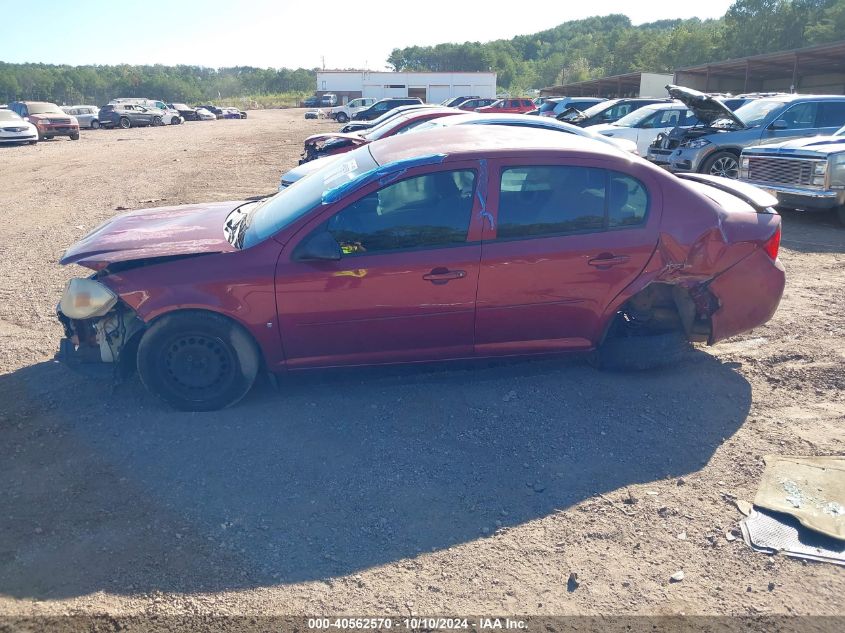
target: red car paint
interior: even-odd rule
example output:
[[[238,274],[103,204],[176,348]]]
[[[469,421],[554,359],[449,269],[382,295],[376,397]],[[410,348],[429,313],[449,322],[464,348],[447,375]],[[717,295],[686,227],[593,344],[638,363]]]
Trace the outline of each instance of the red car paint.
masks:
[[[389,138],[410,128],[432,119],[463,113],[454,108],[428,108],[412,111],[392,118],[376,128],[360,132],[344,133],[338,132],[317,134],[307,137],[304,142],[303,159],[300,163],[322,157],[344,153],[373,141]]]
[[[530,98],[509,98],[502,99],[488,106],[475,109],[476,112],[493,114],[510,113],[526,113],[532,111],[537,107]]]
[[[355,151],[370,153],[380,165],[427,154],[446,154],[443,163],[408,168],[403,177],[459,168],[487,171],[486,188],[476,192],[466,243],[450,247],[365,254],[333,261],[296,261],[291,253],[310,232],[344,207],[381,187],[376,180],[332,203],[319,205],[265,241],[241,251],[221,240],[223,216],[232,203],[209,204],[204,214],[198,206],[165,208],[121,215],[69,250],[62,263],[74,262],[97,269],[112,261],[182,252],[201,255],[101,274],[100,279],[147,324],[165,313],[194,308],[220,313],[245,326],[258,343],[268,369],[296,368],[588,350],[598,346],[617,310],[629,298],[653,282],[663,282],[714,295],[710,343],[764,323],[777,308],[784,286],[784,270],[764,249],[781,224],[778,214],[758,213],[738,198],[712,195],[706,185],[685,182],[639,158],[573,134],[562,147],[559,134],[504,126],[458,126],[395,137]],[[497,212],[501,169],[516,165],[591,165],[632,175],[646,185],[651,201],[646,225],[591,233],[497,241]],[[433,283],[427,279],[437,268],[466,273],[445,283]],[[615,258],[619,266],[597,266],[596,259]]]

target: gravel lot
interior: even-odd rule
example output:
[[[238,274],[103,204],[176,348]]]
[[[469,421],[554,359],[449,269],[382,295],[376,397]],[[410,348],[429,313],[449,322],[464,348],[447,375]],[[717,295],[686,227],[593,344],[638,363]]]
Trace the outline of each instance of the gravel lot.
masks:
[[[51,360],[61,332],[52,312],[66,280],[82,271],[56,265],[62,250],[120,209],[244,198],[274,192],[281,172],[294,165],[306,135],[338,127],[328,121],[304,121],[302,110],[250,112],[248,119],[143,129],[84,131],[80,142],[61,139],[24,147],[0,147],[0,263],[0,614],[574,614],[845,614],[845,569],[758,554],[724,536],[741,518],[731,498],[753,499],[766,454],[842,454],[845,425],[845,231],[825,216],[785,216],[783,260],[789,274],[786,295],[772,323],[751,333],[699,352],[680,368],[639,374],[595,372],[580,359],[318,372],[282,377],[279,392],[264,382],[234,409],[210,414],[173,413],[147,394],[136,378],[121,386],[76,376]],[[686,579],[670,584],[669,577],[681,569]]]

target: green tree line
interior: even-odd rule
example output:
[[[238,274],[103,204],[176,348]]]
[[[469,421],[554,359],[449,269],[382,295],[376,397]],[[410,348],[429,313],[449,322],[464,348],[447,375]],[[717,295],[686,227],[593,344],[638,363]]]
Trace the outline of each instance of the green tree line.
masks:
[[[617,14],[570,21],[543,32],[488,42],[445,43],[432,46],[413,46],[393,50],[388,59],[389,66],[398,71],[496,71],[500,87],[515,92],[546,86],[632,72],[669,72],[677,68],[762,53],[785,50],[845,39],[845,0],[737,0],[721,19],[665,20],[634,26],[628,17]]]
[[[217,69],[188,65],[171,66],[157,65],[145,66],[123,65],[71,66],[28,63],[18,64],[0,62],[0,103],[18,99],[47,100],[61,104],[86,103],[101,105],[116,97],[144,97],[175,102],[195,103],[237,97],[313,91],[315,84],[315,71],[307,69],[266,69],[250,67],[238,67]]]
[[[413,46],[393,50],[386,62],[396,71],[496,71],[501,88],[517,93],[534,88],[635,71],[667,72],[685,66],[833,41],[845,38],[845,0],[737,0],[720,19],[663,20],[634,26],[628,17],[617,14],[571,21],[538,33],[488,42],[445,43],[432,46]],[[147,97],[189,103],[238,97],[313,92],[316,70],[239,67],[215,69],[196,66],[147,66],[115,65],[78,66],[0,63],[0,103],[23,98],[55,101],[61,104],[88,102],[100,105],[116,97]]]

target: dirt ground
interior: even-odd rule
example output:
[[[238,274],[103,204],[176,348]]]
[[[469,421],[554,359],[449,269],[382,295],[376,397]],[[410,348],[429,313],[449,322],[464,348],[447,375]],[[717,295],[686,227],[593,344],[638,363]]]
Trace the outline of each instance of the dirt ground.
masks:
[[[337,126],[327,121],[304,121],[302,110],[249,112],[249,118],[148,129],[84,131],[78,143],[60,139],[28,147],[0,147],[0,522],[0,615],[193,614],[810,614],[845,615],[845,569],[754,553],[739,540],[725,538],[741,517],[731,499],[753,499],[766,454],[845,454],[845,230],[823,216],[785,215],[782,259],[789,275],[785,297],[773,321],[753,332],[699,352],[679,368],[638,374],[601,374],[577,359],[321,372],[284,376],[278,392],[266,381],[233,409],[209,414],[174,413],[147,394],[136,378],[120,386],[75,375],[52,360],[61,332],[53,312],[66,280],[83,270],[56,264],[65,248],[121,209],[243,198],[274,192],[281,173],[295,164],[305,135]],[[669,577],[681,569],[686,579],[670,584]]]

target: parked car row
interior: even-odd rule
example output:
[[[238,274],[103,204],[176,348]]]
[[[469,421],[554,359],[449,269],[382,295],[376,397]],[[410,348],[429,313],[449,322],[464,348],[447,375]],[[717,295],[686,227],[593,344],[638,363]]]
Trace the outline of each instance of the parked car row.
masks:
[[[670,95],[687,106],[696,119],[694,125],[677,127],[660,134],[648,148],[647,156],[650,161],[674,173],[697,173],[743,180],[763,188],[775,195],[783,208],[806,210],[831,210],[845,224],[845,114],[845,95],[770,94],[744,96],[745,102],[733,111],[729,106],[730,101],[704,94],[688,88],[670,85],[667,89]]]
[[[19,101],[0,108],[0,143],[36,143],[40,140],[51,139],[58,136],[66,136],[72,140],[78,140],[80,129],[117,128],[125,129],[144,126],[177,125],[185,121],[204,121],[222,118],[244,119],[248,114],[236,108],[205,105],[193,107],[180,103],[166,103],[162,101],[139,98],[118,98],[101,107],[89,105],[59,106],[51,102]]]

